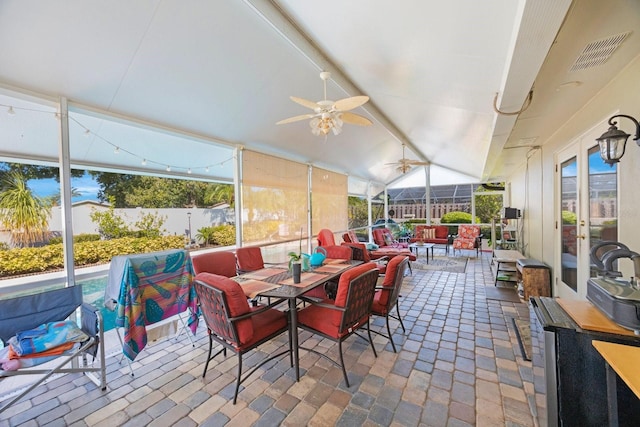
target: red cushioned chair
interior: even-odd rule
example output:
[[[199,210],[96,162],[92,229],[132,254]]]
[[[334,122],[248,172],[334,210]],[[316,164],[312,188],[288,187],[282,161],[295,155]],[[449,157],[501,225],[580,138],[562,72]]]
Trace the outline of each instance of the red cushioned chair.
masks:
[[[480,226],[476,225],[465,224],[461,224],[458,228],[458,235],[453,239],[453,243],[454,255],[457,248],[460,252],[461,249],[476,249],[476,256],[480,255],[479,254],[479,250],[481,246],[481,242],[482,236]]]
[[[329,281],[322,287],[317,287],[305,293],[304,296],[325,299],[325,298],[334,299],[338,285],[335,281]],[[352,259],[352,249],[347,246],[338,246],[334,245],[332,246],[323,246],[327,254],[327,258],[350,260]]]
[[[237,275],[236,266],[236,257],[234,253],[229,251],[219,251],[200,254],[192,257],[192,261],[195,274],[204,272],[221,275],[227,277],[233,277]]]
[[[362,261],[366,263],[372,261],[370,254],[366,247],[366,245],[362,243],[345,242],[346,241],[341,244],[344,246],[350,247],[352,250],[352,259]],[[384,275],[386,271],[387,263],[389,260],[389,256],[384,256],[376,259],[375,262],[380,275]]]
[[[195,279],[195,286],[198,296],[203,317],[208,328],[209,342],[209,350],[203,373],[204,379],[210,361],[222,352],[226,356],[227,348],[238,355],[238,371],[233,403],[236,403],[240,385],[261,366],[274,359],[289,353],[291,366],[293,366],[290,331],[287,316],[284,312],[273,308],[280,300],[265,306],[250,307],[241,286],[236,282],[226,277],[209,273],[199,273]],[[287,350],[271,355],[252,368],[246,375],[242,378],[242,355],[285,332],[289,330],[289,341]],[[212,356],[213,340],[222,345],[222,349]]]
[[[395,354],[396,348],[391,333],[389,322],[390,317],[399,321],[403,331],[406,331],[401,318],[398,301],[400,289],[404,278],[409,261],[409,258],[405,256],[396,256],[387,264],[387,273],[381,286],[376,288],[372,306],[372,314],[378,316],[385,317],[388,336],[376,331],[372,331],[389,339]],[[395,305],[397,317],[392,315],[391,311]]]
[[[343,245],[351,246],[353,250],[353,259],[367,262],[371,260],[377,263],[381,274],[385,274],[386,262],[396,256],[408,256],[410,261],[415,261],[417,258],[415,254],[406,248],[383,247],[375,250],[371,250],[367,249],[366,244],[358,242],[355,232],[352,230],[343,234]],[[411,272],[411,264],[409,263],[408,267]]]
[[[393,236],[389,229],[385,228],[377,228],[372,230],[372,233],[374,241],[380,248],[388,247],[397,248],[408,248],[408,243],[402,243],[397,241]]]
[[[335,303],[328,300],[321,302],[306,300],[311,304],[298,312],[298,325],[302,328],[338,343],[340,359],[340,364],[330,358],[326,354],[312,349],[305,349],[315,353],[341,367],[346,385],[350,387],[344,363],[342,348],[342,342],[354,333],[363,338],[357,331],[362,327],[369,329],[369,319],[378,273],[374,263],[366,263],[358,266],[344,272],[341,276]],[[368,340],[376,357],[378,356],[372,343],[370,331],[368,331]]]

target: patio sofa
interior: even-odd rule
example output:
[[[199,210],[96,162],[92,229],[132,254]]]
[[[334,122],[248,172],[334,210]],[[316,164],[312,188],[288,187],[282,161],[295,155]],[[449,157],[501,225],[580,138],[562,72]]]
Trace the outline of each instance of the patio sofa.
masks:
[[[414,243],[421,241],[424,243],[429,243],[445,245],[446,252],[448,253],[449,246],[452,242],[452,238],[449,234],[449,230],[447,226],[443,225],[416,225],[415,230],[414,237],[411,238],[409,242]]]

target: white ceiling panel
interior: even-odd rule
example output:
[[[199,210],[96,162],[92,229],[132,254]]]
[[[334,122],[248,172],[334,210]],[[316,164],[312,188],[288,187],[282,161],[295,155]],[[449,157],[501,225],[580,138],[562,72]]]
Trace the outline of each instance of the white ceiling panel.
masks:
[[[123,1],[73,0],[50,2],[43,0],[5,0],[0,3],[0,87],[34,93],[51,102],[64,95],[77,111],[100,120],[107,116],[129,118],[133,126],[90,125],[96,137],[123,141],[121,149],[137,154],[127,161],[98,139],[74,149],[75,161],[140,169],[139,156],[154,156],[159,164],[182,164],[182,159],[199,157],[170,138],[187,135],[199,150],[211,144],[210,158],[222,158],[237,145],[316,165],[368,182],[385,183],[397,181],[400,172],[386,164],[401,159],[403,143],[409,159],[428,161],[462,179],[492,180],[506,175],[524,159],[523,150],[502,150],[516,139],[536,137],[543,142],[549,131],[568,118],[639,52],[637,34],[633,33],[596,77],[591,71],[568,75],[565,66],[580,43],[613,32],[616,24],[636,30],[639,21],[638,3],[631,0],[612,0],[605,5],[597,0],[405,0],[398,2],[378,0],[322,1],[263,0],[187,2],[176,0]],[[333,100],[358,95],[369,95],[370,101],[353,111],[372,120],[372,127],[345,125],[342,134],[325,138],[312,135],[307,120],[278,126],[277,121],[311,111],[289,100],[290,95],[316,101],[324,99],[319,71],[331,71],[326,97]],[[15,122],[4,127],[6,117],[0,117],[0,158],[16,155],[15,138],[45,142],[57,137],[56,125],[35,125],[27,131]],[[493,108],[494,95],[499,92],[498,107],[507,110],[519,109],[533,86],[536,90],[531,108],[519,116],[500,116]],[[584,80],[578,96],[556,91],[557,85],[574,76]],[[144,138],[141,132],[156,124],[169,138]],[[31,157],[56,156],[46,148]],[[5,107],[20,101],[0,99]]]

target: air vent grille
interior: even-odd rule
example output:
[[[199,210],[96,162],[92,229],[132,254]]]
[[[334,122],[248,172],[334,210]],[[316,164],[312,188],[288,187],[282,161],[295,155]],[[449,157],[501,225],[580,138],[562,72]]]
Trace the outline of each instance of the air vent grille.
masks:
[[[606,62],[613,53],[623,42],[630,33],[630,32],[623,33],[592,42],[587,44],[570,69],[569,72],[579,71],[598,66]]]

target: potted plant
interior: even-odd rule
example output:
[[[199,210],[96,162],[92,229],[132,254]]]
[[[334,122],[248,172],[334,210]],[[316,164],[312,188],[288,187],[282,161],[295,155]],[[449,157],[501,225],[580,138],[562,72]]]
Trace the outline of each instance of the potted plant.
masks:
[[[288,253],[289,259],[289,270],[291,270],[294,263],[301,263],[302,254],[300,253],[296,253],[292,251]]]

